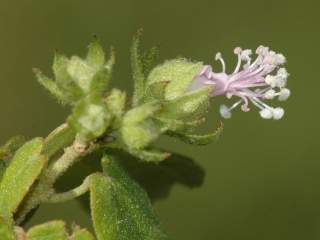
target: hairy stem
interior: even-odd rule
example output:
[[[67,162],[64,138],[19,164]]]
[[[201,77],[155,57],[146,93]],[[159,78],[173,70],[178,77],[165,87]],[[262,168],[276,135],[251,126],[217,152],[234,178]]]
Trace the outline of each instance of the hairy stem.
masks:
[[[82,157],[86,155],[89,151],[89,144],[83,141],[78,137],[77,136],[72,145],[68,147],[64,150],[64,154],[56,161],[51,164],[45,171],[40,180],[41,181],[45,183],[47,185],[51,187],[61,175],[66,172],[69,167],[70,167],[77,161]]]
[[[66,148],[64,152],[60,158],[47,167],[40,177],[38,182],[33,191],[27,199],[22,210],[17,217],[17,223],[21,223],[29,212],[36,207],[42,202],[46,202],[55,192],[53,186],[57,179],[70,168],[73,164],[96,148],[96,146],[83,141],[78,137],[76,137],[72,145]]]
[[[89,190],[90,182],[90,177],[95,174],[93,174],[86,177],[81,185],[73,189],[66,192],[60,193],[56,193],[51,195],[50,198],[45,202],[53,203],[62,202],[66,201],[71,200],[84,194]]]

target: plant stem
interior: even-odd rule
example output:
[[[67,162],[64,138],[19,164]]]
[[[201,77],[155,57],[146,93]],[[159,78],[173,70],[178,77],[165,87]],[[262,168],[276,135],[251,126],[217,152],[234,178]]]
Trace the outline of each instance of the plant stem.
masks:
[[[86,177],[81,185],[69,191],[61,193],[56,193],[50,196],[50,198],[45,202],[53,203],[62,202],[70,200],[80,196],[84,194],[89,190],[90,184],[90,179],[93,174]]]
[[[89,144],[83,141],[78,137],[76,137],[72,145],[68,147],[64,150],[64,154],[56,161],[51,164],[45,171],[41,178],[40,177],[40,181],[44,182],[45,184],[51,187],[62,174],[66,172],[69,167],[70,167],[83,156],[85,156],[89,151]]]
[[[29,197],[27,198],[24,206],[17,218],[17,223],[21,223],[25,218],[28,213],[42,202],[48,201],[55,192],[53,186],[57,179],[70,167],[82,157],[93,151],[97,147],[93,144],[90,144],[84,141],[77,136],[71,146],[67,147],[62,155],[58,160],[54,162],[45,169],[43,173],[40,177],[38,183]]]

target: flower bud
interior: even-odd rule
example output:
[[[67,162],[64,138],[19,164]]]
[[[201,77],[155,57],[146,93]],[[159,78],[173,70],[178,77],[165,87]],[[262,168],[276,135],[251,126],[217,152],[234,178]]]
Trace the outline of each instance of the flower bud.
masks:
[[[204,114],[207,110],[209,105],[210,95],[214,87],[205,85],[194,86],[195,79],[201,78],[201,75],[205,66],[200,62],[194,62],[184,59],[175,59],[173,60],[167,61],[163,64],[158,66],[152,70],[147,79],[147,92],[149,95],[149,99],[161,101],[163,108],[155,117],[159,119],[164,119],[166,120],[171,119],[183,121],[185,123],[197,120],[202,119]],[[170,129],[170,125],[166,127]]]

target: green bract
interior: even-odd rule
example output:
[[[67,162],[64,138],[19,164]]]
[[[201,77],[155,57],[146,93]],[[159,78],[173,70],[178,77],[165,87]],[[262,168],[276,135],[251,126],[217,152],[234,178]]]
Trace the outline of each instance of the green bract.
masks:
[[[165,100],[172,100],[182,96],[187,92],[187,90],[195,76],[200,72],[204,65],[200,62],[192,62],[186,59],[180,59],[176,59],[167,61],[164,63],[154,68],[150,73],[147,80],[147,87],[153,88],[153,84],[167,83],[164,89],[164,96]]]
[[[61,102],[65,104],[75,105],[79,101],[90,94],[99,95],[104,94],[107,89],[111,77],[115,59],[113,50],[112,49],[110,58],[106,63],[104,52],[98,41],[96,40],[89,46],[89,50],[86,58],[84,59],[74,56],[69,59],[65,56],[59,53],[55,54],[53,69],[55,80],[52,80],[41,73],[39,70],[35,69],[35,73],[39,82],[53,95]]]
[[[177,127],[173,127],[167,124],[170,120],[181,121],[183,127],[181,129],[187,128],[186,121],[189,122],[189,125],[196,126],[191,122],[202,118],[208,109],[210,100],[210,94],[213,90],[212,87],[203,87],[193,91],[189,90],[190,84],[199,73],[203,67],[202,62],[192,62],[186,59],[175,59],[166,62],[154,68],[149,75],[147,81],[147,99],[156,99],[162,103],[163,107],[161,111],[157,114],[156,118],[166,125],[169,129],[173,130]]]
[[[100,97],[91,95],[81,100],[76,106],[73,110],[73,114],[69,117],[68,121],[70,125],[74,128],[79,135],[86,140],[90,140],[96,138],[100,136],[105,132],[111,121],[111,116],[107,109],[106,105]]]

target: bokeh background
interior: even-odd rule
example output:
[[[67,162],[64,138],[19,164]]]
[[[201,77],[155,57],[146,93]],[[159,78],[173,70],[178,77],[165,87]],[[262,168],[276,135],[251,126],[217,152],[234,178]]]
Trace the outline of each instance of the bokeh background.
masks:
[[[117,64],[112,85],[131,91],[129,52],[132,37],[138,28],[144,28],[144,46],[160,45],[162,59],[172,58],[178,55],[213,63],[214,53],[221,50],[227,62],[227,69],[231,71],[236,61],[232,52],[234,47],[255,48],[261,43],[283,53],[288,57],[289,85],[293,95],[283,106],[286,110],[285,118],[280,121],[268,121],[261,119],[256,111],[248,113],[235,112],[233,118],[225,122],[225,131],[218,142],[204,147],[193,147],[167,138],[161,139],[159,145],[191,157],[205,170],[206,175],[202,187],[191,189],[179,184],[174,185],[169,196],[153,203],[171,239],[200,240],[215,239],[223,240],[240,239],[253,240],[320,239],[320,158],[319,145],[320,121],[319,100],[320,79],[319,55],[320,25],[319,1],[265,0],[220,1],[216,0],[181,1],[175,0],[152,1],[148,0],[93,0],[89,1],[73,0],[56,0],[52,1],[34,0],[0,0],[0,107],[1,111],[0,128],[0,141],[3,142],[12,135],[21,134],[31,137],[44,136],[66,119],[69,109],[59,106],[37,83],[31,71],[31,67],[38,67],[50,75],[54,48],[69,54],[83,55],[93,35],[97,35],[105,46],[114,45],[117,52]],[[61,218],[70,222],[75,221],[83,226],[90,226],[90,217],[79,202],[73,201],[62,204],[42,206],[29,224],[39,223],[45,220]],[[226,99],[216,99],[208,116],[207,130],[216,128],[220,119],[217,111],[218,105]]]

